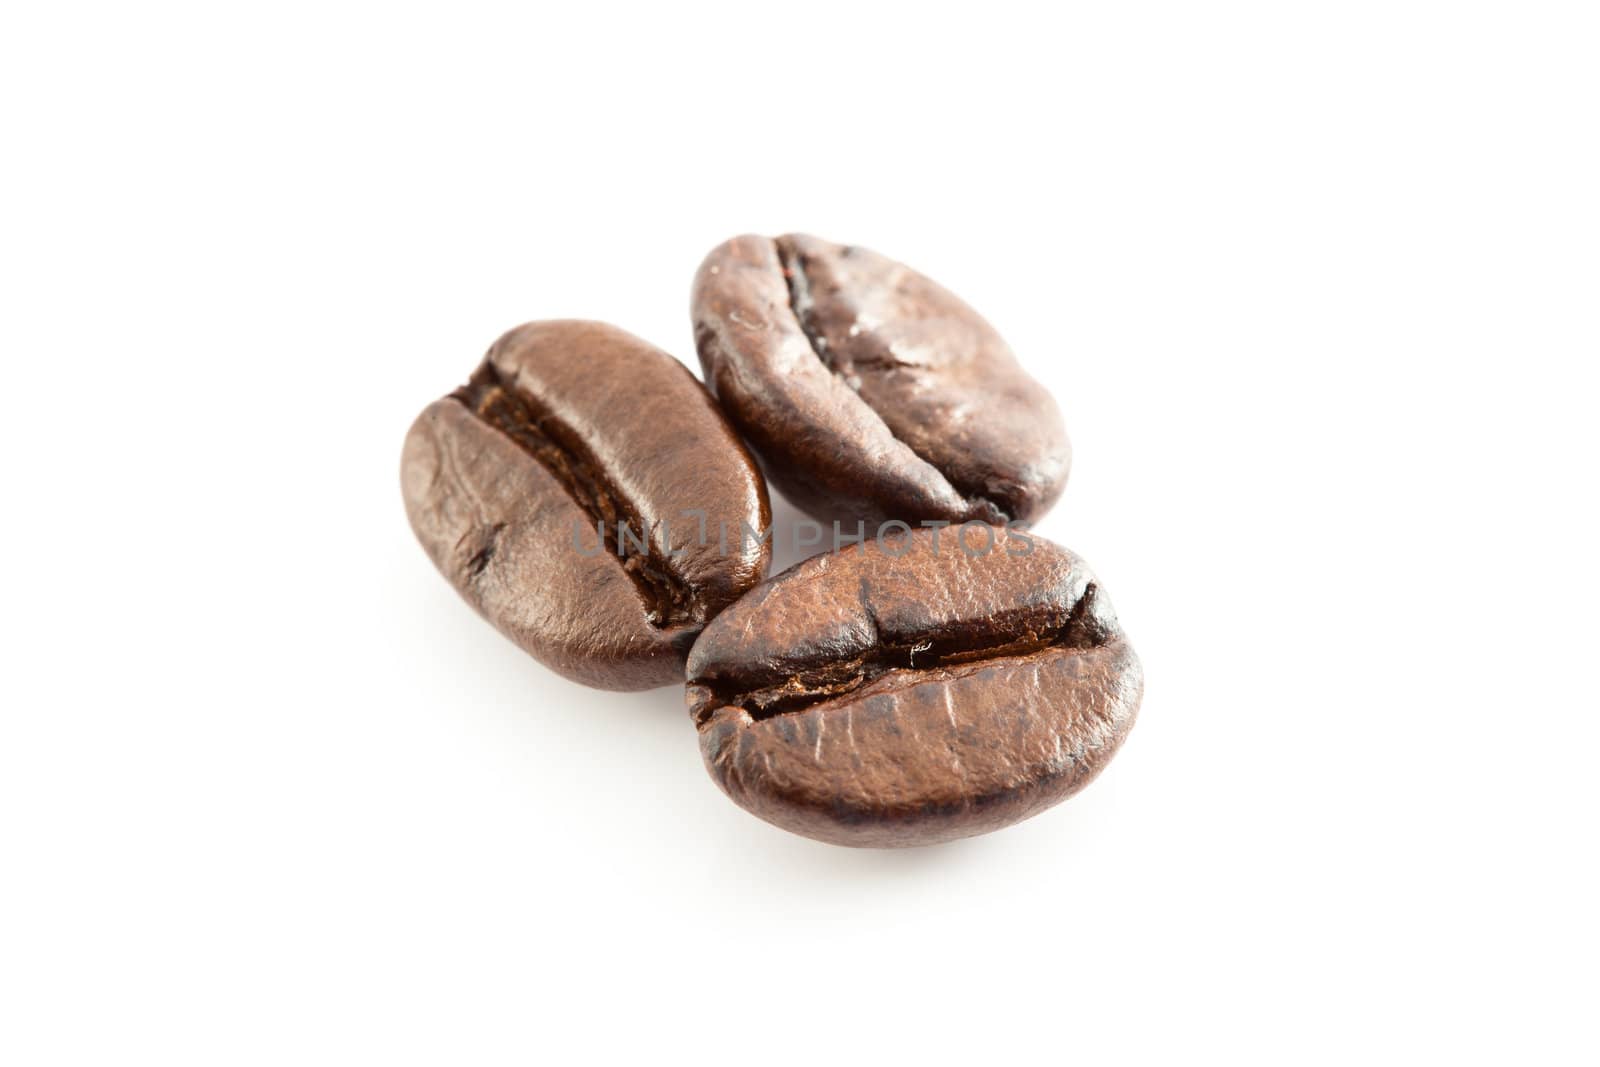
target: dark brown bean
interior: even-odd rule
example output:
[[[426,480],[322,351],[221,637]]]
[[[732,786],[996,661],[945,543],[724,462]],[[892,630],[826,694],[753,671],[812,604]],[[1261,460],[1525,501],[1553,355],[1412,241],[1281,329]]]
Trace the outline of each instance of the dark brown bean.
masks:
[[[696,341],[707,384],[760,456],[770,478],[794,503],[820,518],[853,520],[1029,521],[1043,514],[1059,496],[1069,472],[1070,447],[1054,400],[1023,370],[995,329],[958,298],[918,272],[861,247],[835,245],[803,234],[771,239],[755,236],[736,237],[709,253],[695,280],[692,304]]]
[[[755,589],[708,625],[689,655],[687,698],[709,772],[731,799],[763,819],[796,833],[839,844],[883,847],[929,844],[993,830],[1036,814],[1081,789],[1106,765],[1132,726],[1142,694],[1142,672],[1104,592],[1080,558],[1037,537],[1004,529],[971,527],[967,532],[920,530],[809,559]]]
[[[741,532],[765,530],[770,520],[766,490],[753,462],[707,392],[679,362],[637,338],[601,322],[553,321],[526,324],[497,340],[467,385],[425,409],[406,436],[401,482],[410,523],[434,563],[467,601],[517,644],[566,677],[601,688],[639,689],[679,682],[687,649],[705,623],[763,577],[771,545]],[[703,510],[708,535],[702,541],[696,509]],[[617,530],[621,521],[643,547]]]

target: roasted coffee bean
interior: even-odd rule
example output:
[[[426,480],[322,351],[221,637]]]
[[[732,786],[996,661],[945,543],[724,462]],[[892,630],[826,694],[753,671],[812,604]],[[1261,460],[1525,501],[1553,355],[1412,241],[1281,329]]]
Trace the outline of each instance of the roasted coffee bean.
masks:
[[[1071,450],[1054,400],[1020,365],[996,331],[971,308],[930,279],[874,252],[802,235],[778,237],[740,236],[711,251],[698,272],[691,301],[696,341],[707,384],[762,460],[769,477],[797,505],[823,520],[982,520],[995,523],[1036,519],[1056,501],[1068,476]]]
[[[705,390],[682,364],[639,339],[601,322],[551,321],[525,324],[497,340],[467,385],[422,411],[406,438],[402,466],[403,495],[413,530],[436,565],[467,601],[517,644],[568,678],[606,689],[642,689],[681,681],[686,652],[705,623],[764,577],[771,544],[744,531],[765,532],[770,516],[765,486],[750,456]]]
[[[747,811],[795,833],[843,845],[886,847],[929,844],[994,830],[1041,812],[1086,785],[1109,761],[1133,724],[1142,694],[1142,671],[1103,590],[1080,558],[1031,534],[976,525],[885,537],[805,561],[753,590],[706,627],[689,655],[687,697],[708,769],[721,788]]]

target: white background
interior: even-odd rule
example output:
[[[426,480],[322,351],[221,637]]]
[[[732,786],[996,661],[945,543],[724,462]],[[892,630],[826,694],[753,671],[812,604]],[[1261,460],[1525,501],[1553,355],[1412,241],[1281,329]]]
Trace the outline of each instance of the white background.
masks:
[[[0,21],[0,286],[6,583],[0,795],[0,1059],[9,1063],[1012,1062],[1596,1062],[1596,359],[1600,354],[1600,43],[1590,4],[1437,3],[871,6],[372,5],[8,5]],[[1098,783],[1051,814],[976,841],[903,853],[848,851],[786,835],[734,808],[706,777],[679,691],[601,694],[565,682],[516,650],[459,601],[412,541],[397,489],[400,440],[417,409],[458,384],[502,329],[541,316],[605,318],[693,362],[687,291],[700,256],[731,234],[794,230],[869,246],[926,271],[982,309],[1061,402],[1077,451],[1070,487],[1041,528],[1096,566],[1147,666],[1148,696],[1131,740]]]

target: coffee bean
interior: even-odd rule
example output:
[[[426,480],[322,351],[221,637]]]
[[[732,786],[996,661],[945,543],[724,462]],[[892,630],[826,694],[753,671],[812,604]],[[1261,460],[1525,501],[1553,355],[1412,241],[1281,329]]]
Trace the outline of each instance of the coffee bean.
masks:
[[[795,833],[839,844],[884,847],[928,844],[990,831],[1037,814],[1082,788],[1106,765],[1133,724],[1143,690],[1141,667],[1095,577],[1078,557],[1034,535],[975,525],[965,531],[924,529],[808,559],[752,591],[707,626],[689,655],[687,698],[707,767],[720,787],[749,812]]]
[[[436,565],[462,596],[508,637],[553,669],[584,684],[611,689],[641,689],[681,681],[685,654],[704,624],[764,576],[771,545],[744,531],[765,532],[770,520],[767,493],[754,463],[703,387],[673,358],[619,329],[596,322],[550,321],[522,325],[497,341],[467,385],[425,409],[407,435],[402,465],[403,495],[413,530]]]
[[[1039,517],[1057,500],[1069,473],[1070,448],[1054,399],[1022,369],[996,330],[957,297],[915,271],[864,248],[836,245],[803,234],[775,239],[741,235],[712,250],[697,273],[692,302],[696,341],[707,384],[763,461],[769,477],[796,504],[821,519],[868,520],[1026,521]]]

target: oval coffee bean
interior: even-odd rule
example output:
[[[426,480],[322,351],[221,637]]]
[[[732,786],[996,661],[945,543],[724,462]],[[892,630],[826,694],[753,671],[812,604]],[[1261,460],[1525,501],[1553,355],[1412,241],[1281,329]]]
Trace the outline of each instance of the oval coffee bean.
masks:
[[[601,322],[551,321],[525,324],[497,340],[467,385],[422,411],[406,438],[402,466],[403,493],[412,528],[435,564],[463,597],[513,641],[555,670],[584,684],[611,689],[642,689],[679,681],[688,649],[705,622],[763,578],[771,545],[759,538],[770,522],[766,490],[755,465],[707,392],[680,363],[636,337]]]
[[[928,278],[873,251],[790,234],[776,239],[741,235],[712,250],[697,273],[692,302],[696,341],[707,384],[761,457],[769,477],[797,505],[822,519],[989,521],[1027,521],[1043,514],[1058,498],[1069,473],[1070,446],[1053,398],[1021,368],[997,332],[966,304]]]
[[[1143,689],[1141,667],[1095,577],[1075,555],[1029,534],[975,525],[884,538],[807,560],[754,590],[708,625],[689,655],[687,696],[709,772],[724,791],[747,811],[795,833],[838,844],[882,847],[929,844],[994,830],[1041,812],[1086,785],[1112,757],[1134,722]]]

